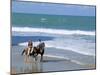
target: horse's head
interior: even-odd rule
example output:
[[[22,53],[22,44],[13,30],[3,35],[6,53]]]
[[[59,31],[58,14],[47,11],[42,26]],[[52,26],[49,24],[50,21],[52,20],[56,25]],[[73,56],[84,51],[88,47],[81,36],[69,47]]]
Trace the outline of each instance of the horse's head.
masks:
[[[34,46],[33,49],[37,49],[38,48]]]
[[[37,51],[37,47],[34,46],[33,48],[33,52],[36,52]]]

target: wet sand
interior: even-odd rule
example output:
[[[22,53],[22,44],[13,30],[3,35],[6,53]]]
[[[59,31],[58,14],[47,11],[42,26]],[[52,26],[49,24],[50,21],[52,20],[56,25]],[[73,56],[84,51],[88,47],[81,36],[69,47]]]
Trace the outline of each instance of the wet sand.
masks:
[[[58,57],[50,55],[49,56],[46,52],[44,55],[43,61],[41,63],[40,60],[40,56],[38,56],[38,60],[36,62],[35,59],[33,57],[29,57],[29,58],[26,56],[21,56],[21,51],[19,51],[23,49],[20,47],[13,47],[12,49],[12,53],[11,68],[11,74],[16,74],[31,73],[36,73],[49,72],[62,71],[66,71],[79,70],[94,69],[95,69],[95,64],[96,63],[92,62],[90,64],[85,64],[79,61],[73,59]],[[86,60],[84,60],[82,60],[86,62],[87,60],[87,63],[89,63],[88,61],[88,57],[89,59],[88,55]],[[71,54],[72,53],[68,54],[71,55]],[[74,57],[76,57],[75,55]]]

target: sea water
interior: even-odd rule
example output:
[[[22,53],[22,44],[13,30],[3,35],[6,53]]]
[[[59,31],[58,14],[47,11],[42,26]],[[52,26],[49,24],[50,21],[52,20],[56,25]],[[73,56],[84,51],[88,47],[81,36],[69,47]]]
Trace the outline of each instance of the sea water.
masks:
[[[32,40],[34,43],[34,45],[37,45],[38,39],[40,39],[45,42],[47,48],[53,48],[60,49],[65,51],[70,50],[68,51],[73,51],[84,55],[88,55],[95,56],[95,39],[96,34],[95,33],[95,29],[96,25],[95,16],[81,16],[63,15],[55,15],[41,14],[37,14],[19,13],[12,13],[12,45],[21,46],[27,46],[27,42],[30,40]],[[61,56],[61,53],[60,54]],[[63,54],[62,55],[63,57]]]

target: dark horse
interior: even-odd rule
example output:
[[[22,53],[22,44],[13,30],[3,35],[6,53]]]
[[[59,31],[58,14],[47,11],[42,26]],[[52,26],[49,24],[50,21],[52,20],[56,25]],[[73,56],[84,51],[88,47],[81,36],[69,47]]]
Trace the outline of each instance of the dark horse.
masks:
[[[43,60],[43,56],[45,47],[45,43],[43,42],[44,43],[40,43],[40,44],[29,49],[30,48],[25,48],[22,53],[22,56],[25,52],[25,55],[36,57],[35,58],[36,61],[37,59],[38,54],[42,55],[41,56],[41,62]],[[30,51],[29,52],[29,50],[30,50]]]

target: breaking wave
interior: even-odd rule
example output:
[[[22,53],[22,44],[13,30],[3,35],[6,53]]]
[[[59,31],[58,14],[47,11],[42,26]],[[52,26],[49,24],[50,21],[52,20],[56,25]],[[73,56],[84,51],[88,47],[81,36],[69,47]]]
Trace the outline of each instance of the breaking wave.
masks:
[[[67,30],[61,29],[57,29],[43,28],[38,28],[24,27],[12,27],[12,31],[17,32],[35,32],[46,33],[53,34],[66,35],[89,35],[94,36],[95,35],[95,31],[88,31],[74,30]]]

